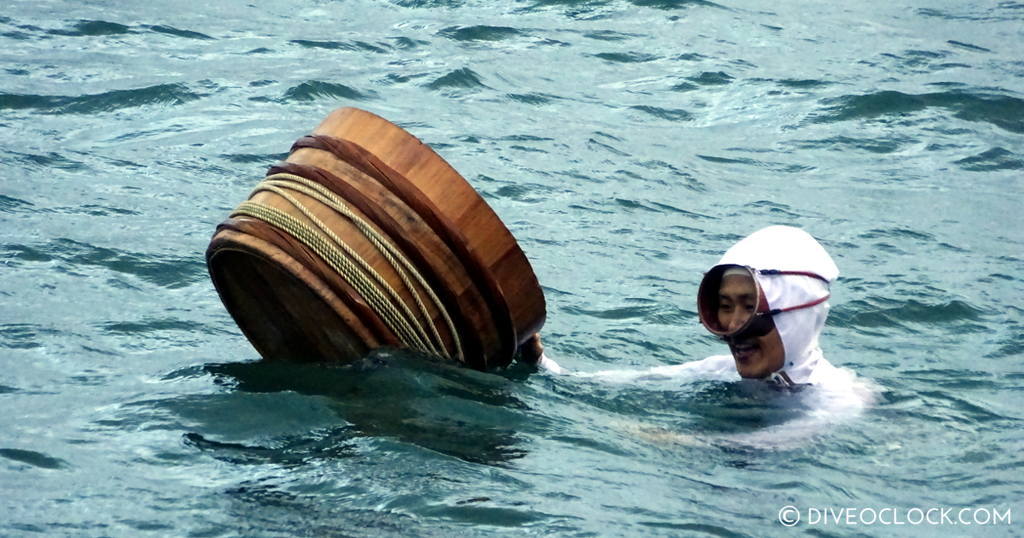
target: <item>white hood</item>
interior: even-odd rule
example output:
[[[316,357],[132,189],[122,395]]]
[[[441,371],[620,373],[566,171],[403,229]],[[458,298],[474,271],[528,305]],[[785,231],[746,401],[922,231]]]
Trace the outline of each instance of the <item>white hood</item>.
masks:
[[[824,248],[809,234],[797,228],[786,226],[771,226],[754,232],[731,247],[716,265],[729,264],[742,265],[761,270],[801,271],[814,273],[831,282],[839,276],[839,270]],[[782,313],[774,316],[774,322],[780,334],[785,353],[785,364],[779,372],[785,372],[793,383],[812,383],[816,369],[828,370],[832,367],[824,358],[818,342],[819,336],[824,327],[829,308],[826,302],[815,306]],[[784,308],[810,302],[828,295],[830,286],[819,279],[798,275],[767,275],[757,274],[756,278],[771,309]]]

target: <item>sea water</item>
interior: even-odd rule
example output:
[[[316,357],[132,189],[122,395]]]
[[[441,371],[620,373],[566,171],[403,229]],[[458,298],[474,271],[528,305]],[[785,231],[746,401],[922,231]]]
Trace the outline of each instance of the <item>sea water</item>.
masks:
[[[7,2],[0,23],[0,536],[488,536],[497,534],[587,536],[935,535],[1019,535],[1023,533],[1024,259],[1024,4],[1014,1],[779,2],[655,0],[137,2]],[[825,415],[794,442],[774,443],[772,436],[817,410],[802,400],[752,390],[748,384],[702,379],[627,382],[533,372],[523,365],[485,374],[390,350],[343,367],[261,362],[223,308],[206,274],[203,253],[214,228],[300,136],[340,105],[365,108],[399,124],[435,148],[480,191],[518,239],[544,287],[549,309],[543,336],[548,355],[575,374],[666,367],[726,351],[696,320],[694,295],[702,273],[734,241],[767,224],[799,225],[820,240],[841,267],[822,344],[828,358],[874,388],[875,403],[855,416]],[[760,436],[757,445],[718,442],[736,435]]]

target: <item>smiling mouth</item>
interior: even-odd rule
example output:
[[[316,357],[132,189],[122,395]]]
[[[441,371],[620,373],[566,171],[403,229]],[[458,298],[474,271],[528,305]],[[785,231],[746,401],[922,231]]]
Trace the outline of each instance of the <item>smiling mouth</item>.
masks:
[[[759,346],[756,341],[750,340],[735,342],[730,343],[730,349],[734,357],[738,361],[743,362],[749,359],[759,348]]]

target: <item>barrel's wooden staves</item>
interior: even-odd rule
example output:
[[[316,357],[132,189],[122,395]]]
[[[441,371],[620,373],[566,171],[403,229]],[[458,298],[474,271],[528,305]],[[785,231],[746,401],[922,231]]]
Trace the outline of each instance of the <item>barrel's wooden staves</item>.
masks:
[[[480,370],[508,365],[519,346],[540,330],[545,318],[545,300],[531,266],[510,232],[476,191],[453,168],[425,144],[392,123],[361,109],[343,108],[333,112],[308,136],[297,140],[287,161],[271,168],[269,174],[294,174],[322,185],[344,200],[348,207],[403,253],[439,299],[440,308],[425,300],[428,321],[419,316],[419,322],[432,324],[440,336],[445,355],[457,358],[456,338],[463,351],[462,362]],[[236,216],[219,225],[206,253],[211,277],[223,302],[251,343],[263,357],[324,361],[351,361],[380,346],[402,346],[401,340],[360,292],[309,247],[279,228],[252,216]],[[349,220],[312,196],[289,192],[382,276],[412,310],[413,291],[368,239]],[[276,192],[260,191],[248,201],[275,208],[310,226],[312,222]],[[440,310],[447,312],[457,334],[453,335]],[[423,297],[427,290],[415,282],[411,287]]]

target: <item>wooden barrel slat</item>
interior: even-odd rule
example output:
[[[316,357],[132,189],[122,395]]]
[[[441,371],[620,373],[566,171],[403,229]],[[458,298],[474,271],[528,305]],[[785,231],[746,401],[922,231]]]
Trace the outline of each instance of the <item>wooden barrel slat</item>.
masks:
[[[419,216],[372,178],[347,163],[316,151],[299,149],[289,156],[289,161],[270,168],[269,174],[284,172],[317,179],[372,220],[421,271],[433,291],[438,295],[458,330],[466,360],[472,362],[483,356],[484,347],[480,338],[494,333],[486,306],[475,287],[471,286],[463,268],[455,256],[422,220]],[[447,331],[439,319],[435,321],[441,331]],[[494,346],[493,337],[488,339],[490,348]]]
[[[258,238],[225,229],[218,232],[218,236],[212,243],[208,262],[215,285],[228,310],[246,336],[262,356],[298,360],[323,359],[350,361],[383,344],[359,329],[364,319],[355,315],[313,274],[274,246]],[[339,323],[321,326],[305,323],[310,319],[339,319]],[[244,265],[245,271],[231,270]]]
[[[358,163],[361,171],[371,171],[370,175],[377,180],[403,203],[412,209],[455,254],[487,303],[499,341],[498,347],[490,353],[485,353],[482,359],[485,363],[508,362],[504,357],[511,357],[518,344],[508,302],[498,281],[468,245],[468,240],[411,181],[400,174],[356,144],[322,135],[300,139],[292,148],[296,150],[288,160],[294,159],[304,149],[320,149],[329,152],[345,163]],[[498,226],[504,228],[495,217]]]
[[[356,290],[342,278],[321,258],[290,235],[262,221],[246,217],[230,218],[219,226],[219,230],[230,230],[236,234],[218,234],[217,238],[224,243],[224,247],[212,244],[209,253],[226,248],[232,248],[257,255],[262,255],[268,251],[273,252],[272,260],[288,271],[292,271],[296,278],[305,279],[304,271],[309,271],[317,280],[310,284],[337,313],[346,327],[350,327],[368,349],[385,345],[395,346],[399,343],[397,339]],[[257,288],[260,296],[283,294],[270,291],[272,287]],[[323,284],[333,295],[319,292],[319,283]],[[216,284],[227,279],[214,279]]]
[[[357,160],[377,172],[379,179],[388,189],[419,214],[458,256],[489,304],[491,314],[498,332],[500,346],[493,354],[498,357],[511,357],[519,342],[510,311],[510,306],[501,286],[468,239],[440,208],[418,188],[417,184],[371,154],[366,149],[351,141],[338,139],[324,135],[311,136],[317,147],[326,149],[342,159]],[[486,212],[478,211],[479,225],[487,226],[497,222],[497,227],[504,231],[504,227],[496,217],[490,219]],[[486,205],[480,197],[470,188],[474,197],[466,197],[466,208],[471,209]],[[459,176],[459,180],[468,187],[464,180]],[[484,237],[501,237],[497,234]],[[444,178],[450,181],[454,178]]]

